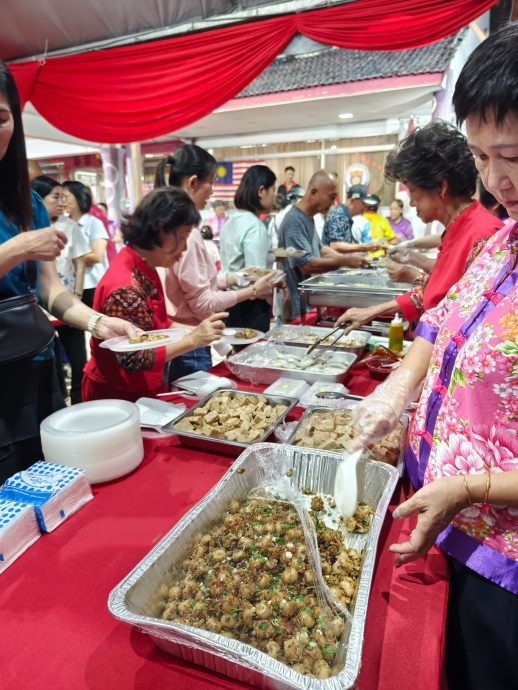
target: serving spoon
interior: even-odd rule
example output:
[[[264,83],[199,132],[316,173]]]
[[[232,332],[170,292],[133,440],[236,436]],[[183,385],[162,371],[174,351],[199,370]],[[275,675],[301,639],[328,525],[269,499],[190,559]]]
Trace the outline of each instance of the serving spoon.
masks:
[[[343,516],[348,517],[353,515],[357,506],[360,486],[363,479],[360,475],[358,462],[364,449],[360,448],[345,455],[338,465],[335,477],[334,492],[334,496],[336,504]]]

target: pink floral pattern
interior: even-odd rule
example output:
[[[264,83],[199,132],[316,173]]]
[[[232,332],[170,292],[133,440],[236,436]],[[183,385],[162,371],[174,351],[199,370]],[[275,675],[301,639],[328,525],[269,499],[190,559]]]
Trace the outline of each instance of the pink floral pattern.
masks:
[[[417,409],[410,441],[413,452],[419,458],[422,434],[426,429],[428,399],[434,391],[440,391],[443,398],[433,432],[433,442],[424,477],[425,484],[443,476],[504,472],[518,469],[518,317],[518,284],[496,304],[463,344],[458,334],[465,323],[484,306],[493,290],[496,277],[518,250],[517,242],[509,243],[510,228],[506,226],[497,234],[456,285],[452,287],[442,302],[423,316],[421,321],[438,330],[429,371]],[[485,504],[475,504],[460,513],[452,523],[477,540],[514,560],[518,560],[518,509]],[[453,341],[460,347],[450,381],[445,384],[439,378],[445,350]]]

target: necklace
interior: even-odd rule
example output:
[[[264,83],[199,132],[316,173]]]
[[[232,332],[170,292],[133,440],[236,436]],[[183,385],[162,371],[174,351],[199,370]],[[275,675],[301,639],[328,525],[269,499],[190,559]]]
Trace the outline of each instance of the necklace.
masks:
[[[148,267],[153,268],[154,268],[146,258],[140,254],[134,246],[132,246],[133,251],[137,254],[137,255]]]
[[[469,201],[460,206],[456,213],[452,214],[448,220],[445,227],[448,228],[459,216],[472,202],[473,201]]]

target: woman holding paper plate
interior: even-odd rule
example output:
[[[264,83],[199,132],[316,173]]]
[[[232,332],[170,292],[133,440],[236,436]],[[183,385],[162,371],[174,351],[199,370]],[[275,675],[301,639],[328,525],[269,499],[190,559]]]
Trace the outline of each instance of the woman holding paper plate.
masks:
[[[189,237],[186,251],[165,273],[165,292],[167,296],[169,314],[179,323],[194,326],[215,312],[229,309],[240,303],[256,298],[260,300],[272,294],[273,287],[269,281],[271,276],[265,276],[253,285],[234,290],[226,289],[235,285],[235,280],[230,273],[218,273],[213,260],[209,254],[200,230],[195,226]],[[216,176],[217,163],[212,155],[199,146],[188,144],[177,149],[174,154],[168,156],[158,163],[155,180],[155,187],[168,185],[182,188],[190,197],[199,211],[204,208],[213,191],[213,183]],[[169,381],[197,371],[206,371],[213,365],[209,347],[200,347],[177,358],[170,364]],[[237,326],[248,325],[244,323]]]
[[[0,63],[0,301],[2,308],[0,323],[0,379],[2,386],[0,397],[0,483],[10,475],[29,466],[42,457],[39,426],[44,418],[64,405],[54,367],[52,341],[53,331],[35,303],[31,301],[33,291],[57,319],[82,330],[88,330],[99,339],[135,334],[135,328],[128,322],[98,314],[82,303],[60,282],[54,262],[67,243],[67,234],[49,224],[48,214],[39,196],[30,190],[24,135],[18,94],[13,78],[4,64]],[[27,330],[21,331],[19,310],[13,327],[6,323],[14,298],[23,298],[29,306],[25,313],[34,315],[34,319],[26,318]],[[27,336],[20,338],[22,332]]]
[[[111,264],[96,289],[94,306],[99,312],[112,316],[122,316],[145,331],[170,329],[171,320],[167,314],[165,296],[156,267],[170,268],[185,250],[190,232],[199,222],[200,216],[187,193],[177,188],[159,188],[148,194],[140,203],[133,214],[123,222],[121,229],[126,244]],[[157,335],[167,337],[161,345],[160,339],[147,343],[139,348],[139,343],[102,343],[92,338],[92,356],[85,368],[83,383],[83,400],[116,398],[134,401],[143,396],[152,396],[161,391],[166,391],[163,381],[165,363],[182,354],[200,347],[205,347],[221,337],[224,326],[222,319],[228,315],[224,312],[214,314],[192,329],[178,329]]]

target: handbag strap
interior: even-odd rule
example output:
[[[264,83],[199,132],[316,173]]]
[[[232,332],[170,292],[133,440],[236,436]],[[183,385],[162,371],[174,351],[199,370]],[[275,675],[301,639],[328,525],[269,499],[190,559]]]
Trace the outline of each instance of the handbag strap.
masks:
[[[29,284],[29,288],[32,293],[36,292],[37,269],[35,261],[30,260],[25,262],[24,266],[24,270],[25,276]]]

